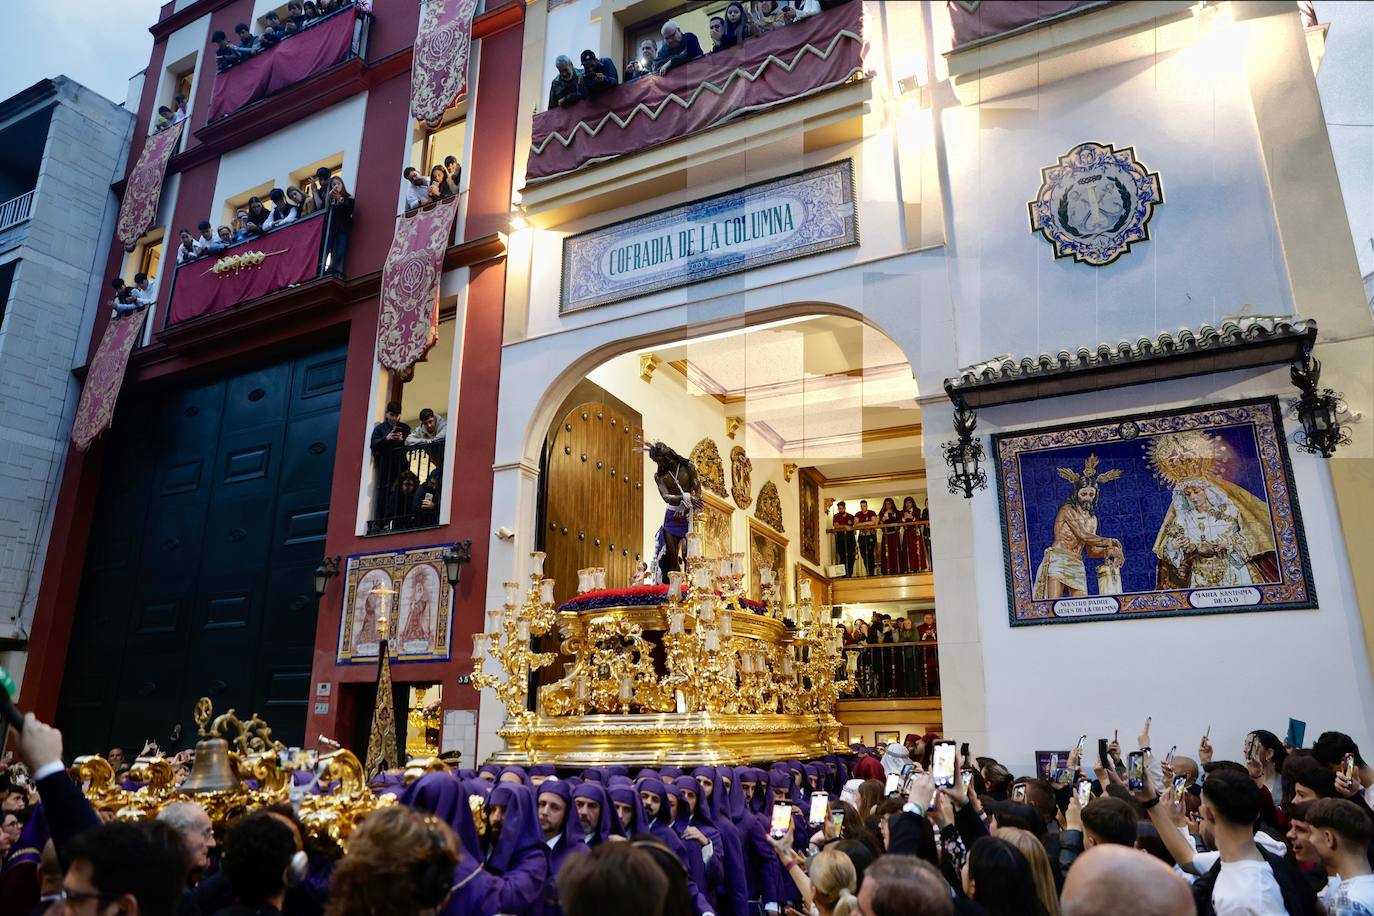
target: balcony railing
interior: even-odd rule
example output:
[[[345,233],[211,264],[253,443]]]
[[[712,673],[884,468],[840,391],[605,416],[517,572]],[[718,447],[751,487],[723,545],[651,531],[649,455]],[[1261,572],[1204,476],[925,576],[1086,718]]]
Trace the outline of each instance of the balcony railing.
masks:
[[[34,195],[35,191],[31,190],[25,193],[0,204],[0,232],[30,218],[31,214]]]
[[[430,527],[438,524],[443,458],[446,439],[386,449],[374,454],[375,475],[372,519],[367,522],[367,534],[372,535]]]
[[[842,697],[861,699],[904,698],[934,698],[940,696],[940,689],[937,642],[933,640],[901,643],[868,643],[846,646],[844,650],[844,665],[838,679]]]
[[[306,28],[248,59],[217,73],[208,119],[212,123],[250,104],[268,97],[346,60],[365,55],[372,15],[354,4],[327,15],[309,24]]]
[[[873,527],[832,527],[826,529],[830,539],[832,563],[845,565],[848,578],[860,578],[882,575],[900,575],[931,572],[931,545],[928,519]]]
[[[672,141],[745,115],[836,87],[862,74],[862,2],[853,1],[751,39],[736,47],[712,53],[673,68],[666,74],[641,77],[564,108],[555,108],[535,114],[526,177],[530,181],[545,179]],[[709,45],[709,35],[697,37]]]
[[[218,313],[280,290],[323,276],[328,268],[327,259],[332,211],[320,211],[223,249],[176,265],[165,327]]]

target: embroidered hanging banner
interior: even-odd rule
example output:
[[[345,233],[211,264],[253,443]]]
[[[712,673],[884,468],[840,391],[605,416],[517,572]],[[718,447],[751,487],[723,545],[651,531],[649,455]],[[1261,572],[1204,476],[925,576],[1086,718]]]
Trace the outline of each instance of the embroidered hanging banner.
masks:
[[[466,76],[474,15],[478,0],[427,0],[413,49],[412,88],[412,116],[433,128],[438,125],[447,109],[466,93]]]
[[[92,443],[110,424],[132,349],[141,337],[149,310],[143,309],[125,317],[111,319],[107,325],[95,355],[90,363],[71,432],[71,439],[79,450],[86,451]]]
[[[421,361],[437,339],[439,286],[444,253],[450,238],[459,198],[452,197],[412,215],[398,217],[394,237],[384,266],[378,328],[378,361],[405,379],[409,377],[415,363]]]
[[[168,160],[177,148],[186,121],[183,120],[147,138],[139,159],[127,182],[118,218],[116,235],[127,251],[132,251],[142,236],[154,224]]]
[[[526,179],[544,179],[625,154],[644,150],[743,116],[839,86],[863,74],[862,2],[850,2],[747,41],[741,45],[687,62],[662,75],[640,77],[605,92],[593,99],[543,111],[534,116]],[[710,44],[706,35],[697,38]]]

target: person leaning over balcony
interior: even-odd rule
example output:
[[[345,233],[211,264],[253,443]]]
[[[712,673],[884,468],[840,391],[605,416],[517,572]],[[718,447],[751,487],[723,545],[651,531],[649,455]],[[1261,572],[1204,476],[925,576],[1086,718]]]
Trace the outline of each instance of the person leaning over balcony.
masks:
[[[746,38],[755,37],[758,33],[753,27],[751,19],[745,10],[743,3],[738,0],[732,0],[723,12],[724,26],[719,49],[722,50],[740,45]]]
[[[711,16],[710,21],[709,32],[712,42],[712,51],[709,53],[714,53],[723,49],[722,42],[724,31],[724,19],[720,16]]]
[[[269,11],[265,16],[265,28],[259,40],[264,47],[274,46],[284,38],[286,33],[279,15],[276,11]]]
[[[157,293],[156,281],[149,278],[146,273],[140,272],[135,274],[134,285],[131,289],[134,301],[142,308],[156,303]]]
[[[589,48],[581,53],[582,74],[578,84],[578,93],[584,98],[589,99],[620,84],[617,71],[610,57],[599,57]]]
[[[261,49],[257,39],[252,33],[250,27],[245,23],[240,23],[235,26],[235,33],[238,39],[237,51],[241,58],[250,57],[258,53]]]
[[[179,236],[180,242],[176,250],[176,263],[180,264],[193,259],[198,256],[194,238],[188,229],[182,228],[179,232]]]
[[[249,198],[246,216],[246,230],[249,237],[261,234],[266,229],[271,213],[263,204],[260,198],[255,195]]]
[[[305,217],[316,211],[315,210],[313,199],[308,197],[297,187],[290,187],[285,190],[285,195],[289,205],[293,206],[297,209],[299,217]]]
[[[405,437],[405,445],[410,446],[442,442],[446,436],[446,422],[443,416],[437,414],[433,409],[426,407],[419,414],[419,425]]]
[[[122,318],[142,308],[134,297],[134,289],[125,285],[121,278],[114,278],[111,282],[111,286],[114,291],[114,298],[112,302],[115,318]]]
[[[332,174],[329,168],[320,165],[316,170],[310,184],[310,193],[313,203],[312,212],[325,209],[327,205],[328,189]]]
[[[168,106],[164,105],[158,107],[154,127],[154,133],[159,132],[172,124],[173,112]]]
[[[344,267],[353,218],[355,202],[341,177],[335,176],[330,179],[327,206],[330,213],[330,225],[329,258],[327,264],[327,272],[342,277],[344,273]]]
[[[269,196],[273,202],[273,209],[267,221],[263,226],[264,229],[278,228],[294,221],[299,215],[299,207],[290,203],[287,199],[284,191],[279,188],[273,188]]]
[[[287,5],[288,15],[286,18],[286,22],[294,23],[297,29],[302,28],[306,22],[306,18],[301,0],[291,0]]]
[[[653,62],[657,55],[657,44],[652,37],[646,37],[640,41],[637,56],[628,61],[625,68],[625,79],[627,83],[640,77],[653,73]]]
[[[444,166],[436,164],[430,171],[430,184],[428,188],[427,195],[430,201],[436,201],[455,196],[457,192],[455,184],[451,181],[447,170]]]
[[[581,98],[578,89],[579,73],[574,67],[571,59],[566,55],[558,55],[555,62],[557,75],[551,83],[548,104],[548,108],[565,107]]]
[[[235,243],[241,242],[250,237],[248,213],[247,208],[241,208],[237,210],[233,223],[233,234],[232,241]]]
[[[229,226],[222,226],[217,229],[217,236],[216,247],[211,250],[220,251],[227,249],[235,243],[234,234]]]
[[[661,34],[664,40],[653,63],[654,71],[660,75],[666,75],[672,68],[702,56],[701,46],[696,35],[690,32],[684,33],[674,20],[668,20],[661,28]]]
[[[204,255],[209,247],[215,240],[212,224],[207,220],[202,220],[198,225],[198,229],[197,234],[193,241],[193,248],[194,256],[198,257]]]
[[[458,193],[461,177],[461,166],[455,156],[451,155],[445,157],[443,164],[449,175],[450,183],[454,190],[455,194]]]
[[[757,0],[754,5],[753,17],[756,34],[762,34],[782,27],[790,23],[795,16],[795,11],[777,0]]]
[[[401,186],[403,201],[403,208],[407,211],[416,209],[424,205],[428,200],[428,186],[422,174],[413,166],[407,166],[403,171],[403,176]]]
[[[283,40],[292,36],[300,33],[302,27],[294,18],[289,18],[283,22]]]

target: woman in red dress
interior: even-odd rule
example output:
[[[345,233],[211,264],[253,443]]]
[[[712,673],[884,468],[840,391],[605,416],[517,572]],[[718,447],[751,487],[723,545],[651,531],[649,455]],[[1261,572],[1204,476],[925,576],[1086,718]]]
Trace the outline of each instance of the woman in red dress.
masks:
[[[882,526],[881,565],[881,574],[888,575],[906,572],[901,541],[901,529],[897,525],[902,519],[894,499],[890,497],[885,499],[879,512],[879,521]]]
[[[905,555],[906,572],[919,572],[928,569],[926,558],[924,541],[921,527],[913,526],[903,528],[903,544]],[[918,522],[921,518],[921,513],[913,496],[907,496],[904,501],[900,520],[906,523]]]

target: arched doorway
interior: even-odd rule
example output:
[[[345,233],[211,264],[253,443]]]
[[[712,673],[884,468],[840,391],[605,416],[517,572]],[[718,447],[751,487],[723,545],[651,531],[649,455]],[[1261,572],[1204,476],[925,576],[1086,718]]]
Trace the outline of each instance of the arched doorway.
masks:
[[[537,529],[531,547],[547,551],[546,570],[559,580],[559,600],[575,593],[576,571],[588,565],[605,566],[608,589],[630,586],[638,557],[651,558],[664,511],[648,456],[627,450],[642,442],[662,441],[693,461],[702,481],[708,554],[745,553],[751,594],[759,597],[763,566],[774,568],[785,606],[809,587],[816,603],[829,605],[852,632],[877,626],[875,641],[857,640],[846,650],[846,684],[839,715],[857,741],[940,729],[937,611],[934,593],[919,409],[911,363],[891,337],[853,313],[833,306],[798,305],[689,332],[662,332],[602,345],[569,368],[542,396],[528,432],[539,459]],[[884,504],[897,511],[879,519]]]

